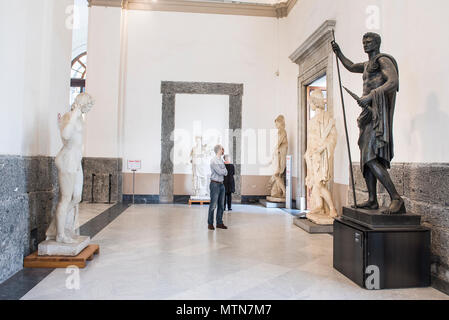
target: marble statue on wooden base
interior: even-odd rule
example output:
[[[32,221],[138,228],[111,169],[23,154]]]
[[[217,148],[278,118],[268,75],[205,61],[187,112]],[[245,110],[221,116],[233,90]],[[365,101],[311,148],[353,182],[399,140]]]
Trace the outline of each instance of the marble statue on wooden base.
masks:
[[[311,203],[312,207],[306,217],[316,224],[325,225],[333,224],[333,218],[337,217],[337,212],[333,203],[332,195],[329,190],[329,185],[333,178],[333,170],[332,170],[334,154],[337,138],[337,134],[335,126],[335,119],[330,116],[329,112],[325,111],[325,99],[321,90],[318,89],[311,92],[310,101],[311,108],[316,112],[315,116],[311,119],[308,125],[307,140],[307,150],[304,156],[307,168],[306,186],[311,189]]]
[[[286,192],[285,182],[286,164],[286,158],[288,150],[288,143],[287,134],[285,128],[285,120],[283,115],[279,115],[275,120],[275,124],[278,131],[278,141],[275,150],[273,154],[272,164],[275,168],[274,173],[271,178],[269,182],[269,187],[272,193],[266,199],[271,202],[285,202]]]
[[[193,180],[193,193],[191,196],[191,200],[209,200],[210,198],[209,190],[210,168],[210,161],[213,156],[213,151],[206,145],[202,145],[202,136],[198,136],[195,138],[196,144],[193,148],[190,155],[191,157]]]
[[[81,93],[76,98],[70,110],[59,119],[59,125],[63,146],[57,155],[55,161],[58,172],[58,178],[60,191],[59,200],[56,210],[50,225],[46,232],[47,241],[41,242],[38,246],[38,255],[56,255],[77,256],[89,243],[91,238],[83,236],[79,236],[78,225],[79,202],[81,201],[83,185],[83,172],[81,163],[82,159],[84,117],[92,108],[94,101],[90,95],[86,93]]]

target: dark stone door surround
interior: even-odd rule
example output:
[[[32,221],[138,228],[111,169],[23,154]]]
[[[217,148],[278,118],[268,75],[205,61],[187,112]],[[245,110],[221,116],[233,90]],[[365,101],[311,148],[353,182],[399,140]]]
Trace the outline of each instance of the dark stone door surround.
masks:
[[[241,141],[243,84],[199,82],[184,82],[162,81],[161,85],[162,101],[161,140],[161,158],[159,203],[173,203],[174,197],[173,193],[174,187],[174,179],[173,174],[174,166],[172,161],[170,155],[174,148],[174,143],[172,134],[175,129],[175,114],[176,94],[192,94],[229,95],[229,129],[233,132],[229,136],[230,155],[234,161],[235,169],[236,199],[239,199],[241,195]]]

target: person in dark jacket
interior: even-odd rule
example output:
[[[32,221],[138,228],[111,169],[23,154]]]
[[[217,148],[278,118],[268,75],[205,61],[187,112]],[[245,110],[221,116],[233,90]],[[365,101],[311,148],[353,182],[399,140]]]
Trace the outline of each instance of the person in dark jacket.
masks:
[[[235,169],[233,164],[231,163],[229,155],[225,155],[224,157],[224,161],[228,174],[224,177],[225,195],[225,211],[226,209],[226,205],[228,211],[232,211],[232,195],[235,191],[235,184],[234,177]]]

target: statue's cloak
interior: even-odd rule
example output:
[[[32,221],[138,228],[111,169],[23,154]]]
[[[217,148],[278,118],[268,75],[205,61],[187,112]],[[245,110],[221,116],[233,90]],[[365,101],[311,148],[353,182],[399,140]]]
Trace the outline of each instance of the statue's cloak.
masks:
[[[363,110],[358,119],[358,124],[360,131],[358,143],[360,150],[360,157],[361,169],[364,174],[365,170],[365,165],[370,161],[377,159],[387,168],[390,169],[390,163],[394,156],[393,131],[393,119],[396,97],[396,92],[399,91],[399,85],[397,90],[386,92],[382,89],[378,88],[372,90],[373,98],[371,105]],[[392,61],[397,73],[399,74],[397,63],[393,57],[389,55],[381,53],[374,58],[374,60],[369,62],[366,68],[372,68],[373,71],[380,67],[378,61],[379,58],[384,57],[388,58]]]

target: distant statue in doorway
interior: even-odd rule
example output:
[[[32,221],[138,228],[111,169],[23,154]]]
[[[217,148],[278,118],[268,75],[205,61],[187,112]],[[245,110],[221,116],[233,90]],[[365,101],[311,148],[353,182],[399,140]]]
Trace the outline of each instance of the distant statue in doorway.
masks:
[[[278,139],[276,147],[273,154],[272,163],[275,169],[273,174],[269,182],[269,187],[271,190],[271,194],[267,198],[268,201],[275,202],[284,202],[286,195],[285,177],[286,169],[286,158],[288,150],[288,144],[287,133],[285,129],[285,120],[283,115],[279,115],[275,120],[275,124],[278,131]]]
[[[207,145],[203,145],[201,136],[197,136],[195,139],[195,144],[190,154],[192,166],[193,182],[193,193],[191,196],[192,199],[209,199],[210,196],[209,191],[210,165],[210,160],[213,156],[213,152]]]
[[[56,157],[55,162],[58,172],[59,189],[60,189],[58,204],[50,225],[46,232],[47,240],[55,240],[56,242],[68,244],[78,242],[79,238],[76,230],[78,226],[79,203],[82,197],[83,183],[82,156],[83,138],[84,120],[83,116],[89,112],[94,104],[93,98],[88,93],[81,93],[76,98],[69,112],[65,113],[59,120],[59,125],[63,146]]]
[[[327,225],[333,223],[333,218],[337,217],[337,213],[330,191],[330,183],[333,178],[333,166],[334,152],[337,140],[337,133],[335,125],[335,120],[325,109],[325,99],[321,90],[317,89],[311,92],[310,97],[310,107],[315,112],[315,116],[310,120],[307,130],[307,150],[304,156],[307,168],[306,186],[311,189],[311,203],[312,207],[307,215],[308,219],[317,224]]]

